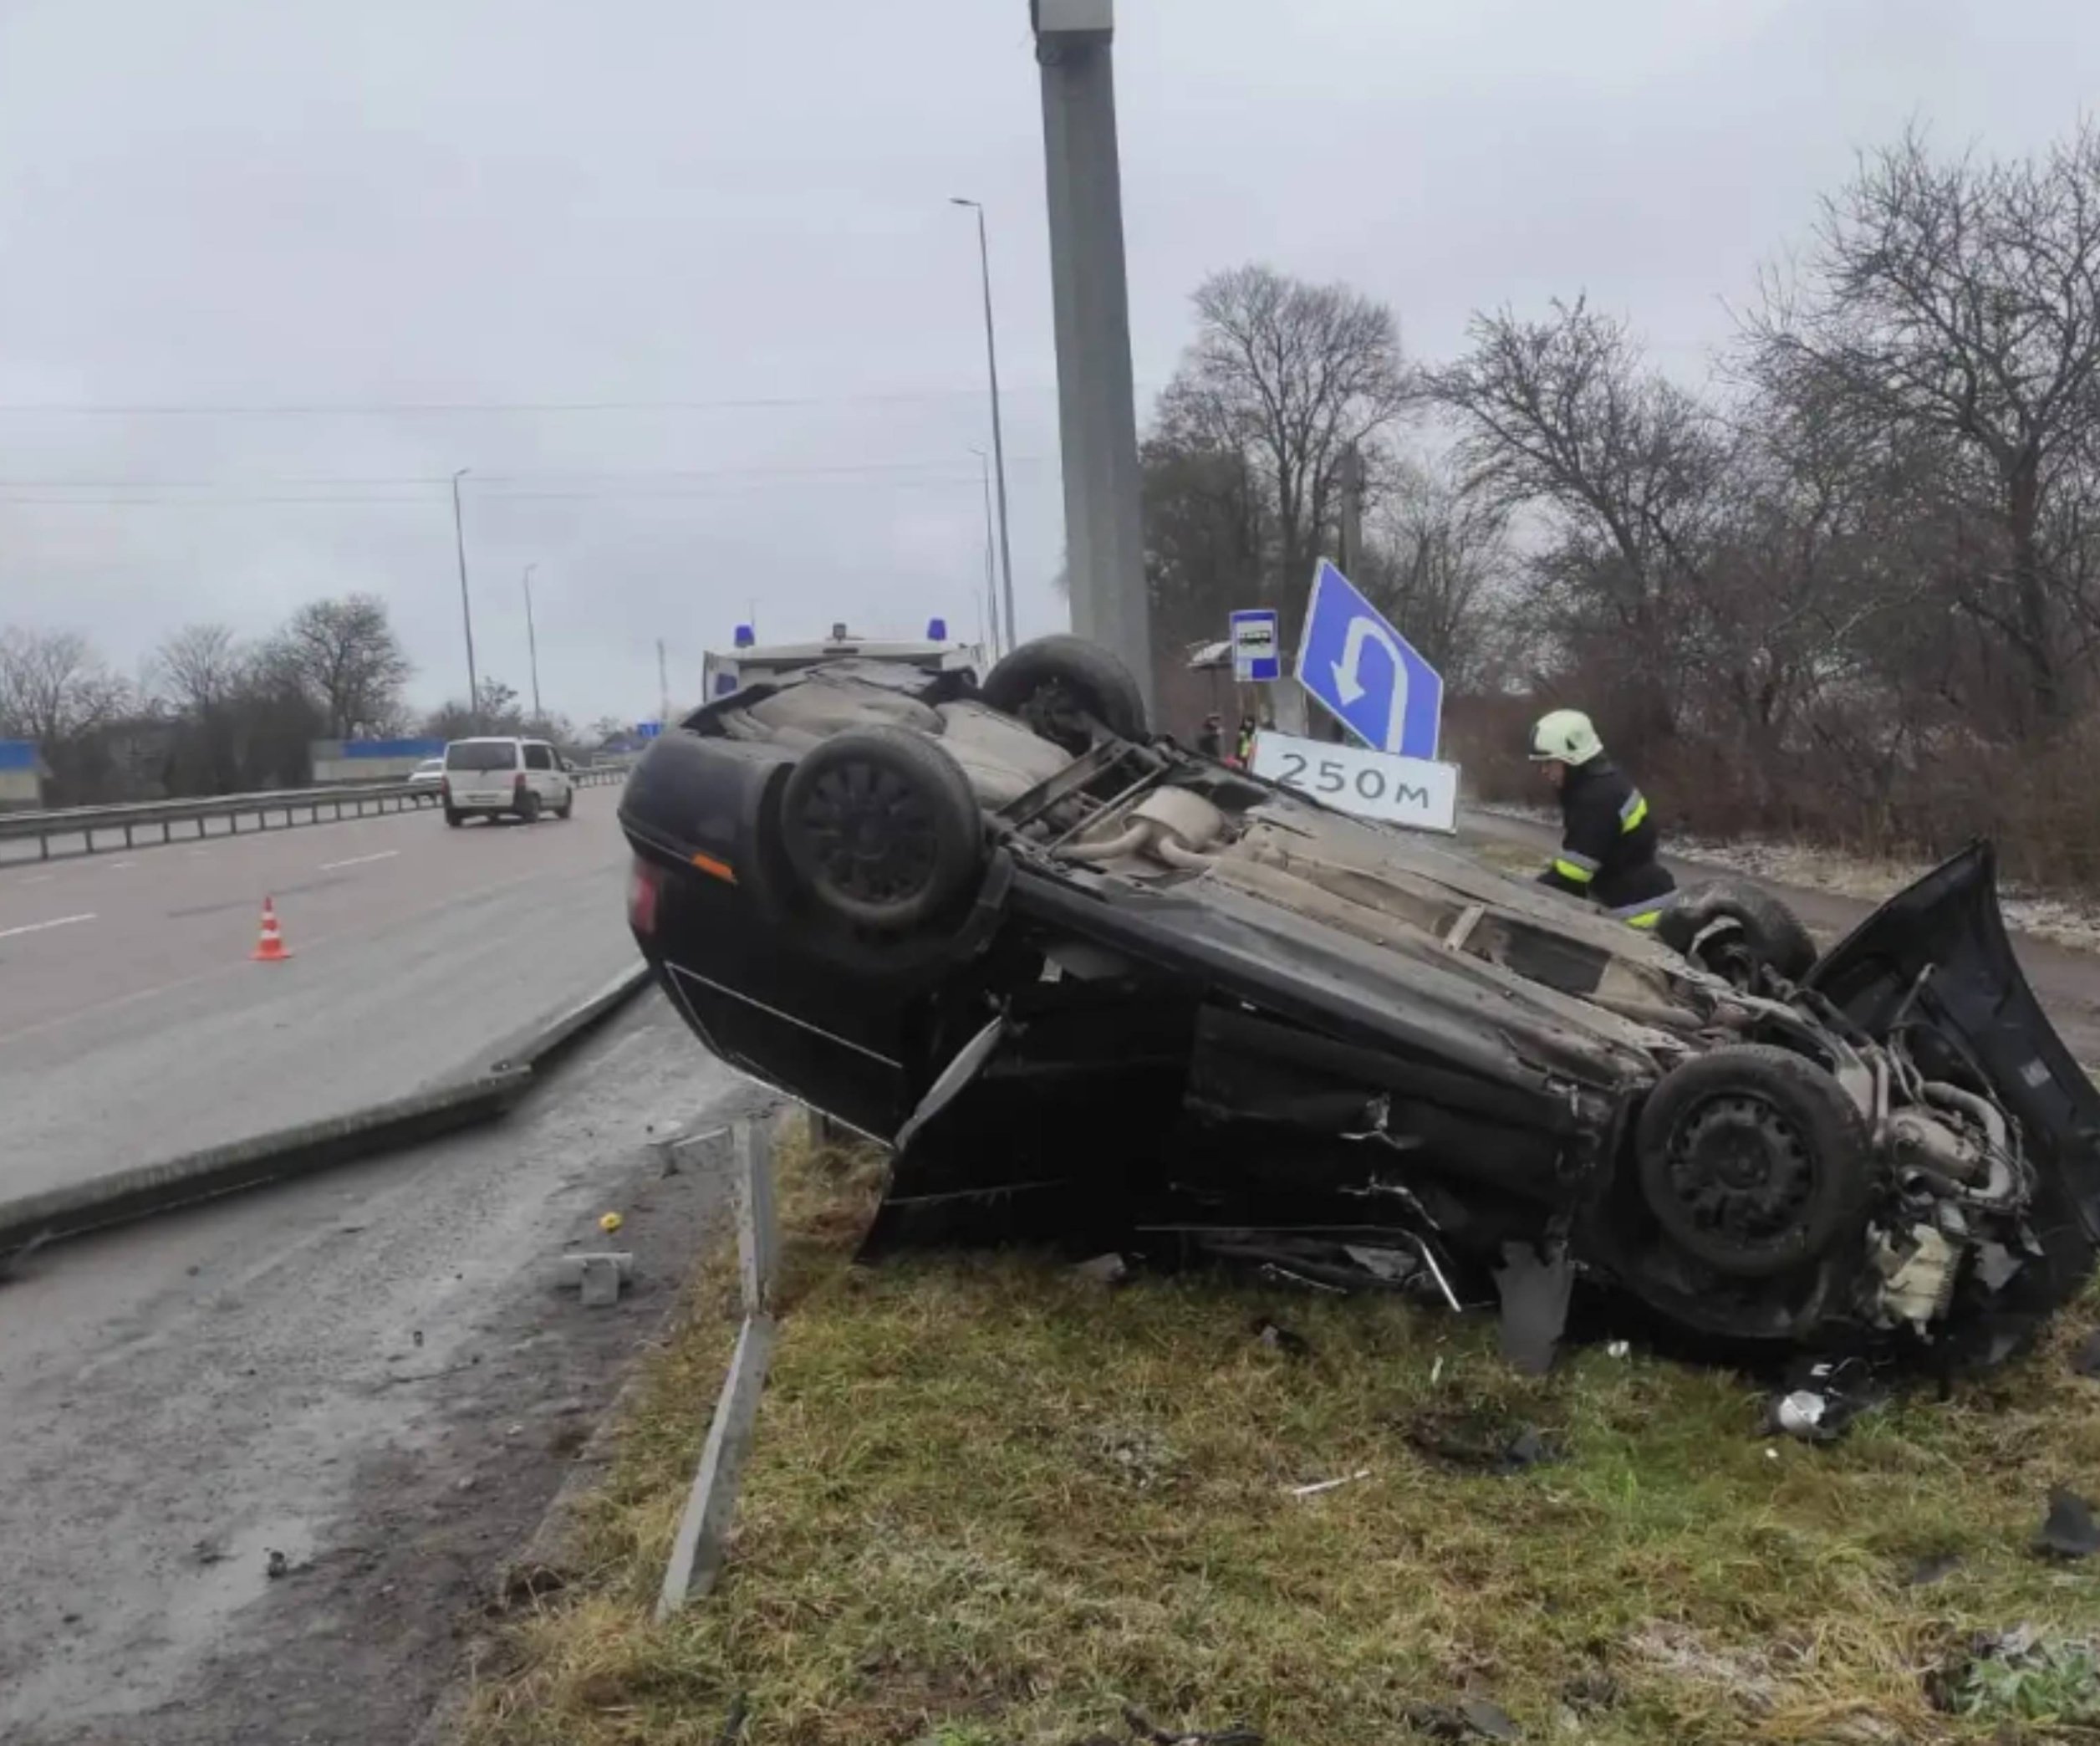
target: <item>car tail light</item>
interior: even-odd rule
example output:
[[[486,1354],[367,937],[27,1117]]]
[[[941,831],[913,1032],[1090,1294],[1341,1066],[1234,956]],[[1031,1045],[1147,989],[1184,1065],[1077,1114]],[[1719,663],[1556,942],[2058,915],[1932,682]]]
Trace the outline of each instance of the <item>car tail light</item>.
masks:
[[[522,799],[528,789],[528,778],[524,773],[519,772],[514,777],[513,790],[515,796]]]
[[[441,778],[439,785],[441,798],[448,805],[451,799],[451,792],[448,775]]]
[[[640,937],[653,936],[655,931],[662,873],[660,869],[638,855],[633,861],[629,894],[629,916],[631,930]]]

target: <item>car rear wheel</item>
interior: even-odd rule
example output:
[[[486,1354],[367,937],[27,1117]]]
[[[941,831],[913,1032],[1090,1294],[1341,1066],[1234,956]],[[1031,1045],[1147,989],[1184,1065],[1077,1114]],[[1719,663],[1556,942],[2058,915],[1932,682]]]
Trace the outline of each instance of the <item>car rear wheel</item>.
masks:
[[[1081,637],[1058,635],[1040,638],[1016,649],[992,668],[981,688],[981,699],[991,708],[1020,718],[1041,736],[1077,753],[1090,744],[1089,717],[1120,738],[1141,741],[1149,736],[1143,694],[1129,671],[1112,654]]]
[[[453,828],[458,828],[463,825],[465,817],[464,814],[457,809],[447,807],[445,810],[445,821],[447,825]]]
[[[836,733],[805,753],[788,778],[780,803],[781,847],[803,893],[817,909],[856,927],[889,935],[905,934],[941,919],[977,886],[985,863],[983,824],[976,799],[961,768],[934,742],[906,728],[878,728]]]
[[[1805,926],[1784,902],[1745,881],[1727,878],[1685,890],[1664,913],[1657,931],[1666,944],[1738,987],[1752,988],[1760,979],[1760,968],[1767,968],[1787,982],[1801,982],[1817,960],[1817,948]]]
[[[541,800],[538,794],[528,790],[519,800],[517,809],[518,817],[527,824],[537,824],[541,813]]]
[[[1840,1243],[1856,1240],[1863,1227],[1871,1181],[1866,1123],[1856,1104],[1835,1079],[1812,1061],[1768,1045],[1724,1047],[1675,1068],[1651,1092],[1639,1118],[1634,1141],[1643,1199],[1674,1245],[1719,1274],[1739,1279],[1771,1278],[1818,1260]]]

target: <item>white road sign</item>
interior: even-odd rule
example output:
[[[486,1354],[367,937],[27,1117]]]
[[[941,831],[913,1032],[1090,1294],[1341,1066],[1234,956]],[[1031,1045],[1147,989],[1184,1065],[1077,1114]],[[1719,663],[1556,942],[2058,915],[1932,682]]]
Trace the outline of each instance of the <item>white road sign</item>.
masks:
[[[1251,762],[1252,774],[1314,797],[1332,806],[1370,819],[1449,834],[1455,831],[1459,770],[1456,765],[1399,756],[1348,745],[1326,743],[1266,730],[1257,735]]]

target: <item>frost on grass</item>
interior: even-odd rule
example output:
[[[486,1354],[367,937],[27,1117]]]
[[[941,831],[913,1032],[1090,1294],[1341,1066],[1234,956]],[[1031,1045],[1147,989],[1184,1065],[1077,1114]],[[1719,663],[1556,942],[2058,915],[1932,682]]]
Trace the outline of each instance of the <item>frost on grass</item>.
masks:
[[[1093,1464],[1133,1488],[1146,1491],[1173,1483],[1182,1459],[1172,1443],[1158,1427],[1139,1421],[1114,1419],[1094,1425],[1087,1441],[1086,1456]]]
[[[1657,1620],[1640,1626],[1627,1641],[1627,1650],[1654,1673],[1732,1697],[1753,1712],[1765,1714],[1777,1707],[1785,1687],[1774,1668],[1774,1652],[1711,1647],[1695,1630],[1684,1625]]]
[[[2031,1625],[1978,1642],[1972,1657],[1952,1672],[1941,1694],[1945,1707],[1958,1715],[1990,1721],[2039,1723],[2080,1727],[2100,1726],[2100,1651],[2091,1641],[2052,1640]]]

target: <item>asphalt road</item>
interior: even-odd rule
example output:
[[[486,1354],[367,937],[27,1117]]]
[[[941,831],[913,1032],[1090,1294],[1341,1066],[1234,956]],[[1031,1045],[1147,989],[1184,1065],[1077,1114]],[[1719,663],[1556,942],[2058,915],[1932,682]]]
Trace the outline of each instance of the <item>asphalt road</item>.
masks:
[[[504,1123],[423,1148],[40,1251],[0,1293],[0,1741],[6,1746],[406,1746],[456,1670],[462,1624],[487,1605],[495,1573],[522,1549],[640,1349],[680,1297],[723,1177],[705,1166],[668,1175],[655,1141],[717,1122],[752,1101],[652,993],[587,1044]],[[588,1310],[557,1281],[558,1255],[606,1246],[594,1221],[609,1208],[626,1216],[618,1242],[636,1255],[634,1285],[613,1310]]]
[[[635,959],[622,910],[625,853],[614,819],[617,789],[581,789],[573,820],[446,827],[435,813],[412,813],[0,871],[0,1200],[355,1108],[478,1067],[546,1013],[599,987]],[[273,896],[292,960],[274,965],[252,962],[263,897]]]
[[[2072,1054],[2090,1072],[2100,1068],[2100,957],[2016,933],[2013,939],[2016,953],[2031,988]],[[1871,903],[1825,892],[1759,881],[1788,905],[1826,947],[1834,943],[1874,908]],[[1545,853],[1557,839],[1548,827],[1501,816],[1467,811],[1461,820],[1462,838],[1518,845]],[[1730,873],[1727,867],[1664,858],[1680,885]]]

